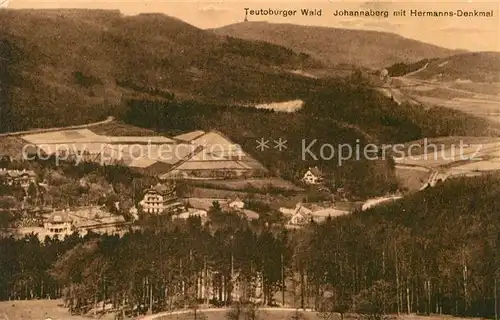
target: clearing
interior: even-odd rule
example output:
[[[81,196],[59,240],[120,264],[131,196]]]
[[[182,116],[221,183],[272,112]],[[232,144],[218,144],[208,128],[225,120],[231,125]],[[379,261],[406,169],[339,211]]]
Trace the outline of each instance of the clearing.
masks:
[[[248,192],[259,192],[266,193],[266,189],[269,188],[277,189],[285,191],[292,191],[299,192],[303,190],[290,182],[279,178],[270,177],[268,178],[256,178],[232,180],[198,180],[190,181],[190,184],[193,185],[208,188],[212,188],[216,189],[237,191]]]

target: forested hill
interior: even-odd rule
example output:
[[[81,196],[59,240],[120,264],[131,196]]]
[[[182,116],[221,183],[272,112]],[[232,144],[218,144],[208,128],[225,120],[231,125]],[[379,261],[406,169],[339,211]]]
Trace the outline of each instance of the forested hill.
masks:
[[[360,66],[379,69],[400,62],[415,62],[422,59],[444,57],[458,52],[453,50],[402,37],[396,34],[385,32],[310,26],[261,22],[244,22],[226,26],[213,30],[216,34],[233,36],[243,39],[264,41],[286,47],[298,52],[306,53],[319,60],[329,65],[343,65]]]
[[[0,94],[0,131],[14,131],[39,127],[53,127],[99,120],[122,111],[129,99],[175,101],[193,101],[212,104],[239,105],[300,99],[308,101],[307,106],[319,117],[323,116],[354,125],[376,138],[393,141],[396,137],[401,141],[417,139],[425,135],[485,135],[489,125],[483,121],[455,112],[438,109],[429,111],[407,106],[398,107],[369,88],[369,83],[354,81],[359,91],[351,90],[351,85],[325,79],[315,79],[295,74],[290,71],[324,68],[324,64],[304,53],[299,53],[275,44],[257,41],[249,41],[215,34],[210,31],[201,30],[181,21],[161,14],[147,14],[135,16],[123,16],[117,11],[90,10],[0,10],[0,80],[2,87]]]
[[[500,288],[500,180],[498,176],[483,177],[449,180],[444,185],[418,193],[392,204],[378,207],[330,222],[315,229],[304,254],[311,263],[315,279],[322,278],[325,273],[329,283],[339,290],[351,291],[355,288],[369,288],[376,283],[376,289],[391,292],[386,301],[392,304],[385,311],[420,312],[441,312],[447,314],[475,316],[493,316],[495,308],[495,283]]]
[[[143,14],[135,16],[124,16],[116,10],[0,10],[0,82],[2,86],[0,101],[0,131],[10,131],[30,128],[60,126],[104,119],[124,99],[132,97],[153,97],[169,98],[173,96],[204,101],[222,101],[229,103],[265,102],[296,99],[300,93],[307,92],[316,86],[313,79],[292,74],[290,70],[314,68],[321,68],[321,64],[308,56],[276,45],[221,36],[199,29],[180,20],[159,14]]]
[[[391,192],[397,189],[391,157],[381,157],[376,160],[369,160],[362,154],[354,155],[356,145],[363,146],[371,142],[378,145],[399,143],[429,137],[452,135],[487,135],[489,125],[487,121],[445,108],[432,108],[428,110],[418,106],[398,105],[364,84],[362,79],[353,78],[349,80],[333,82],[323,91],[316,92],[305,100],[304,108],[295,113],[277,112],[252,108],[217,104],[209,104],[192,101],[177,101],[129,100],[121,117],[126,123],[154,130],[168,136],[196,130],[217,130],[223,133],[242,146],[244,150],[263,163],[272,173],[292,181],[299,181],[308,166],[318,166],[328,175],[327,181],[334,188],[343,187],[355,196],[364,198]],[[287,140],[287,149],[281,150],[272,147],[273,141],[281,139]],[[256,149],[256,141],[261,139],[269,140],[271,147],[264,150]],[[349,145],[353,154],[350,158],[347,149],[340,150],[340,145]],[[305,151],[310,144],[314,157]]]
[[[230,278],[230,269],[245,283],[251,284],[262,275],[264,305],[275,303],[272,297],[279,297],[284,273],[288,292],[296,283],[296,299],[288,302],[297,307],[323,307],[340,312],[353,311],[377,315],[396,312],[425,314],[438,313],[478,317],[493,317],[495,302],[495,286],[500,290],[500,179],[496,176],[450,180],[439,186],[387,205],[309,226],[302,230],[291,232],[276,226],[271,229],[262,223],[249,223],[221,210],[220,206],[214,205],[207,215],[212,219],[217,218],[218,229],[214,230],[208,225],[202,226],[199,219],[191,218],[186,222],[151,221],[145,225],[147,230],[130,234],[122,238],[111,236],[88,236],[83,239],[72,237],[63,242],[53,240],[41,245],[35,236],[18,241],[0,238],[0,275],[0,299],[38,298],[42,293],[57,297],[62,295],[71,302],[68,306],[75,312],[86,312],[106,296],[115,307],[133,308],[143,304],[157,311],[166,310],[169,306],[192,307],[195,285],[208,270]],[[231,287],[224,284],[219,276],[213,282],[215,289],[230,293]],[[232,303],[221,299],[221,294],[213,303],[222,305]],[[323,298],[334,295],[333,303]],[[114,299],[126,294],[129,299]]]

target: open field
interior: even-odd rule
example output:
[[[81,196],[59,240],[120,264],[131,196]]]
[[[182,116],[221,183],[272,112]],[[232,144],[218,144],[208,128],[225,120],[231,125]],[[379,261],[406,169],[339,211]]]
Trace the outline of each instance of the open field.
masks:
[[[199,199],[204,199],[202,203],[212,202],[212,201],[220,199],[234,199],[238,198],[242,199],[252,198],[257,200],[266,201],[270,201],[271,207],[278,209],[283,206],[286,207],[294,207],[298,202],[302,201],[303,197],[301,194],[298,194],[293,196],[287,197],[279,195],[266,195],[262,194],[225,190],[208,188],[194,187],[184,197],[192,199],[194,198]]]
[[[395,90],[399,90],[408,96],[426,106],[441,106],[454,109],[497,122],[500,122],[500,83],[475,83],[471,81],[431,81],[419,79],[413,76],[394,78],[392,82]]]
[[[289,191],[302,191],[302,189],[287,181],[279,178],[255,178],[249,179],[227,180],[205,180],[193,181],[189,184],[210,188],[239,191],[249,191],[245,189],[251,188],[265,192],[265,189],[269,187]]]
[[[278,308],[274,309],[268,308],[263,308],[258,311],[258,319],[263,320],[289,320],[294,319],[294,315],[298,313],[304,316],[297,319],[314,320],[325,319],[325,316],[313,311],[306,310],[282,309]],[[413,315],[402,315],[398,316],[394,315],[389,315],[387,318],[397,320],[461,320],[466,318],[464,318],[442,315],[420,316],[412,314]],[[188,312],[186,313],[179,313],[170,315],[156,316],[148,316],[143,318],[139,318],[139,320],[189,320],[193,319],[193,314]],[[226,310],[209,309],[204,312],[200,312],[206,317],[202,317],[207,320],[218,320],[225,319]],[[348,320],[361,319],[357,314],[345,314],[343,319]],[[468,318],[468,320],[478,320],[478,318]],[[330,319],[336,319],[337,317],[334,317]],[[336,316],[340,319],[340,315]]]
[[[279,310],[273,310],[266,308],[268,309],[262,309],[257,312],[257,316],[259,320],[288,320],[292,319],[292,315],[297,312],[303,315],[305,317],[298,319],[311,320],[317,320],[321,319],[316,312],[308,311],[294,311],[293,309]],[[141,320],[189,320],[193,319],[193,314],[188,312],[189,313],[184,313],[159,316],[154,316],[150,317],[138,318]],[[205,316],[203,319],[210,320],[220,320],[225,319],[225,316],[228,311],[227,309],[225,310],[209,309],[204,312],[200,312]]]
[[[471,162],[460,165],[454,166],[450,169],[450,174],[454,175],[458,175],[471,172],[479,172],[500,171],[500,158],[490,161],[483,161]]]
[[[413,92],[415,94],[426,97],[432,97],[442,99],[467,98],[474,98],[475,94],[469,92],[455,91],[443,88],[437,86],[427,85],[416,87],[411,89],[413,90],[408,90],[408,92]]]
[[[86,320],[93,319],[90,317],[70,315],[64,307],[63,309],[61,300],[30,300],[28,301],[6,301],[0,302],[0,319],[15,320],[43,320],[49,317],[54,320]],[[258,311],[259,319],[264,320],[289,320],[293,314],[297,311],[292,309],[276,309],[264,308]],[[188,320],[192,319],[192,314],[182,311],[174,314],[161,316],[160,315],[146,316],[137,319],[152,320]],[[402,320],[460,320],[465,319],[450,316],[436,315],[427,316],[407,315],[403,315],[393,319]],[[206,320],[219,320],[224,319],[228,309],[213,309],[202,312],[206,317]],[[298,310],[299,313],[303,314],[306,320],[315,320],[319,319],[317,312]],[[99,318],[102,320],[113,320],[113,315],[109,314]],[[353,319],[357,319],[356,315],[348,314],[344,316],[346,320]],[[467,320],[476,320],[474,317]]]
[[[250,194],[248,193],[235,191],[206,188],[194,187],[189,191],[188,198],[202,198],[206,199],[208,198],[219,199],[223,198],[224,199],[234,199],[238,197],[241,198],[247,198]]]
[[[403,157],[395,158],[396,166],[396,175],[402,186],[409,190],[418,190],[418,184],[423,185],[422,181],[426,179],[430,179],[428,170],[432,170],[435,174],[439,174],[439,179],[444,180],[449,177],[468,176],[475,176],[492,173],[500,171],[500,143],[497,138],[479,137],[447,137],[443,138],[430,139],[426,141],[419,141],[409,142],[408,145],[418,146],[418,148],[414,148],[411,153]]]
[[[484,83],[464,82],[457,82],[451,85],[452,89],[453,88],[464,90],[471,92],[480,94],[493,95],[499,95],[500,93],[500,84],[496,83]]]
[[[500,144],[497,140],[481,142],[480,138],[467,140],[469,139],[460,140],[457,144],[451,139],[437,140],[425,142],[418,148],[412,148],[412,153],[404,157],[395,158],[397,165],[418,166],[430,168],[445,167],[449,168],[454,166],[463,165],[469,163],[476,163],[480,162],[487,163],[496,163],[500,161]],[[473,141],[473,143],[467,143]]]
[[[413,146],[411,152],[416,155],[424,153],[424,148],[425,144],[430,145],[432,144],[438,147],[449,147],[452,145],[459,146],[461,143],[465,145],[468,144],[485,144],[489,143],[500,142],[500,138],[490,137],[483,137],[461,136],[448,136],[446,137],[427,138],[408,142],[404,145],[406,146],[405,151],[409,146]],[[415,147],[419,144],[420,148]]]
[[[67,309],[62,306],[62,300],[31,300],[29,301],[6,301],[0,302],[0,319],[3,320],[2,316],[8,320],[43,320],[49,317],[54,320],[88,320],[88,317],[78,316],[73,316],[68,313]],[[109,320],[113,318],[112,317],[106,317],[101,319]]]

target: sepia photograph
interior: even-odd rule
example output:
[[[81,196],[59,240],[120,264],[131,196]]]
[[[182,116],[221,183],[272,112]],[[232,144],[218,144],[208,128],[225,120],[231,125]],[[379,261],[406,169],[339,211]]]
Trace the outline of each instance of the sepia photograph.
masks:
[[[157,0],[0,0],[0,320],[500,320],[500,2],[448,1],[223,0],[219,1]]]

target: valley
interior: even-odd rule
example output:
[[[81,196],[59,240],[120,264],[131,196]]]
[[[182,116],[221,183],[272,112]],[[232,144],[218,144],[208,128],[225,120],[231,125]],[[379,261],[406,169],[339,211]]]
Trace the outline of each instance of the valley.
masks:
[[[462,53],[448,57],[424,60],[419,64],[423,67],[418,67],[419,63],[415,63],[414,69],[404,75],[398,75],[390,78],[388,85],[393,92],[395,96],[401,96],[411,103],[419,103],[427,107],[434,105],[441,106],[464,112],[496,122],[500,121],[500,83],[498,63],[500,59],[500,54],[492,52],[479,52],[475,53]],[[388,69],[390,73],[398,73],[396,65]]]
[[[248,21],[258,15],[321,17],[325,10],[268,9],[246,8],[243,22],[205,30],[163,13],[124,14],[120,11],[82,9],[0,10],[0,290],[0,319],[123,319],[162,320],[261,319],[430,320],[499,317],[500,263],[500,53],[474,52],[446,48],[383,31]],[[218,6],[193,8],[198,14],[216,17],[228,14]],[[383,13],[380,7],[348,12]],[[386,146],[400,146],[386,153]]]

